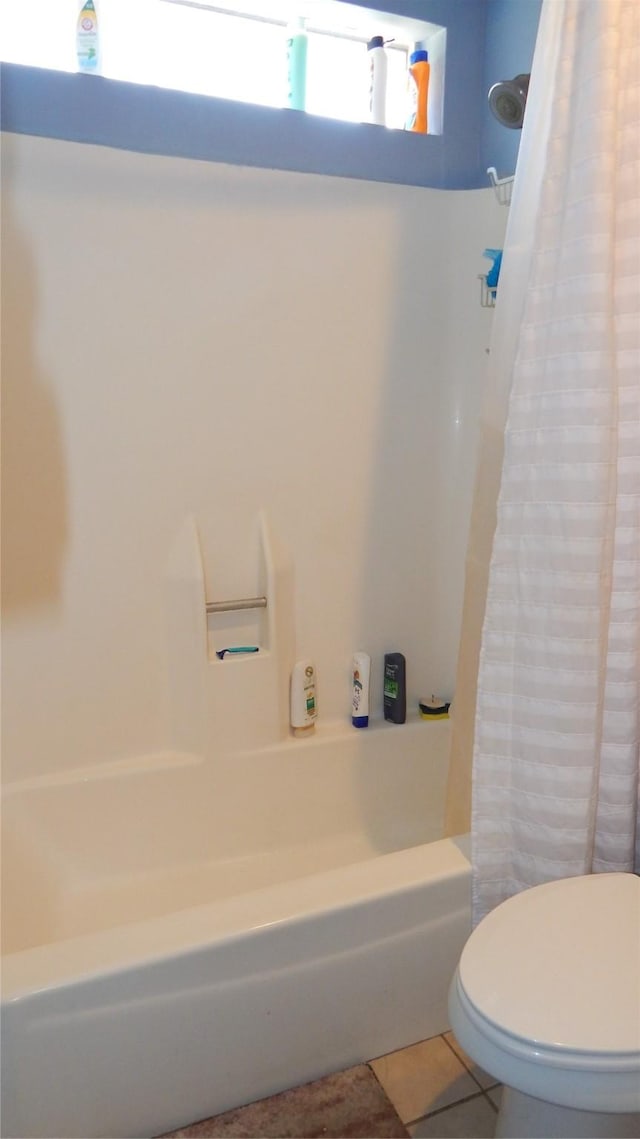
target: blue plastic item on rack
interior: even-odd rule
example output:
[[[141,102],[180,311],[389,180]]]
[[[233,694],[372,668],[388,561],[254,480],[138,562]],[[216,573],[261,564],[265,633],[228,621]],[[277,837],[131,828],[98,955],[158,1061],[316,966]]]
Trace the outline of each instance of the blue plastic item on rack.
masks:
[[[500,273],[503,251],[500,249],[493,249],[489,248],[484,250],[483,256],[491,259],[493,263],[491,268],[486,275],[486,282],[487,286],[492,292],[494,296],[497,288]]]

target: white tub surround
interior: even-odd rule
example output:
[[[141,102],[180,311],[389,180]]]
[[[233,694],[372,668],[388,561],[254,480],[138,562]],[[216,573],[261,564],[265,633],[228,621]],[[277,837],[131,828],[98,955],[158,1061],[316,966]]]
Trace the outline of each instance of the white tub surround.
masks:
[[[317,667],[320,716],[333,721],[347,714],[349,661],[358,646],[372,654],[372,715],[382,715],[382,657],[392,647],[406,654],[409,707],[425,694],[453,692],[479,404],[492,314],[478,306],[476,274],[483,268],[482,249],[501,245],[507,213],[491,190],[445,191],[145,155],[49,139],[2,135],[3,377],[3,780],[11,781],[167,750],[199,751],[188,738],[176,742],[168,693],[165,572],[170,549],[188,517],[196,518],[208,600],[251,596],[259,590],[261,509],[294,558],[296,658],[311,657]],[[257,660],[238,671],[270,671]]]

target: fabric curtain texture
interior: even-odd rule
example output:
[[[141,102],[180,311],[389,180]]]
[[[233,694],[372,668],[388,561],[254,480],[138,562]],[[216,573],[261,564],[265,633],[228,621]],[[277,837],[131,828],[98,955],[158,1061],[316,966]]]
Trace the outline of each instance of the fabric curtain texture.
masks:
[[[471,820],[471,778],[480,647],[503,458],[504,435],[510,389],[531,268],[534,232],[531,224],[538,207],[545,167],[542,157],[547,152],[554,93],[546,79],[557,67],[560,18],[560,6],[552,4],[542,11],[516,175],[508,217],[500,279],[499,303],[494,312],[490,348],[479,428],[478,460],[466,556],[464,601],[454,701],[451,709],[452,739],[447,788],[445,829],[448,836],[468,832]]]
[[[478,483],[485,472],[484,504],[476,499],[467,568],[467,591],[459,670],[473,690],[474,658],[478,662],[473,741],[472,825],[474,922],[511,894],[547,880],[594,872],[640,869],[638,836],[640,649],[640,4],[635,0],[544,0],[505,250],[491,347],[494,405],[493,420],[485,419]],[[455,715],[473,715],[474,693],[456,692]],[[489,464],[485,452],[493,444],[502,462],[496,507],[495,455]],[[452,757],[452,781],[464,782],[464,759]],[[474,532],[482,531],[483,548],[474,571]],[[454,748],[465,751],[464,730],[454,724]]]

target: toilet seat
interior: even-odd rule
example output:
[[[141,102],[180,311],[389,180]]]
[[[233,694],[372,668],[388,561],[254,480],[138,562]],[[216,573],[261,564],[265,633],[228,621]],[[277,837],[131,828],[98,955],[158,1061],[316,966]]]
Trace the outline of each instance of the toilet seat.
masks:
[[[640,879],[631,874],[603,874],[560,880],[526,890],[502,903],[480,923],[465,946],[451,990],[450,1011],[453,1029],[464,1048],[501,1081],[530,1095],[568,1107],[613,1112],[640,1112]]]

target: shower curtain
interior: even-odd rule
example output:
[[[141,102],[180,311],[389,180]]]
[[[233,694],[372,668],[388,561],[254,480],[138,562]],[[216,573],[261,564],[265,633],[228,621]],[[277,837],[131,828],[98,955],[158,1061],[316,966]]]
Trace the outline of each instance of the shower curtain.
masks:
[[[463,829],[452,803],[463,801],[473,740],[472,821],[474,923],[509,895],[547,880],[594,872],[640,869],[638,835],[640,611],[640,4],[635,0],[544,0],[507,233],[491,346],[491,363],[469,549],[450,779],[449,831]]]

